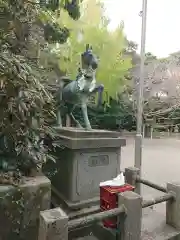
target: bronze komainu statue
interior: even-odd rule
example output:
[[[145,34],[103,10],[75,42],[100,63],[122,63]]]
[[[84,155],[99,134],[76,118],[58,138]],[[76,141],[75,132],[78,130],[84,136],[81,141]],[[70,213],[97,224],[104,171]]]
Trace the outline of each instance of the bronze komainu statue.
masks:
[[[67,107],[67,113],[72,121],[75,123],[76,127],[82,128],[82,127],[75,117],[74,118],[73,111],[74,109],[77,105],[81,107],[85,126],[86,129],[89,130],[91,129],[91,125],[88,116],[87,107],[88,97],[97,92],[102,93],[103,89],[103,85],[98,85],[96,82],[96,73],[98,66],[98,60],[97,56],[93,53],[92,48],[87,43],[86,47],[86,51],[81,54],[81,68],[78,69],[78,73],[76,79],[73,81],[69,81],[69,83],[65,84],[63,85],[65,86],[60,87],[57,95],[57,99],[59,103],[58,105],[57,118],[57,123],[59,127],[62,127],[61,111],[61,107],[62,105]]]

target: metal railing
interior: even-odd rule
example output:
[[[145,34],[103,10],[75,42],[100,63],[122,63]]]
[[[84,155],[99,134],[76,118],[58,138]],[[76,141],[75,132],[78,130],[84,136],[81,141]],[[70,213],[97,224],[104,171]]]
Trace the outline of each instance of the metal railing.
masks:
[[[87,225],[91,225],[95,223],[100,222],[104,220],[112,217],[116,217],[122,213],[126,213],[124,212],[126,211],[124,206],[120,206],[119,208],[116,208],[102,212],[101,212],[83,217],[71,220],[68,223],[68,230],[70,231],[77,228],[86,226]],[[143,200],[142,204],[142,208],[150,207],[150,206],[172,200],[174,199],[174,194],[172,193],[168,193],[161,196],[160,196],[150,200]],[[100,212],[100,209],[99,210]]]
[[[164,187],[151,181],[141,178],[138,173],[139,173],[138,169],[134,168],[127,168],[125,172],[124,173],[125,178],[127,183],[131,184],[132,185],[136,188],[137,184],[143,184],[154,189],[162,192],[165,193],[164,195],[156,197],[153,199],[148,200],[144,200],[142,204],[142,208],[144,208],[152,206],[156,204],[162,203],[165,202],[172,200],[175,200],[175,194],[172,192],[168,192],[167,188]]]
[[[136,178],[136,182],[138,182],[150,187],[165,193],[167,192],[167,189],[166,188],[152,182],[148,180],[146,180],[142,178],[141,179],[138,175]]]
[[[144,200],[142,204],[142,208],[144,208],[152,206],[156,204],[157,204],[169,201],[174,199],[175,198],[173,193],[167,193],[162,196],[160,196],[150,200]]]
[[[68,222],[68,230],[70,231],[76,228],[83,227],[87,225],[91,225],[95,223],[100,222],[104,220],[109,218],[116,217],[121,214],[126,212],[124,206],[121,206],[118,208],[113,209],[98,213],[94,214],[84,217],[75,219]]]

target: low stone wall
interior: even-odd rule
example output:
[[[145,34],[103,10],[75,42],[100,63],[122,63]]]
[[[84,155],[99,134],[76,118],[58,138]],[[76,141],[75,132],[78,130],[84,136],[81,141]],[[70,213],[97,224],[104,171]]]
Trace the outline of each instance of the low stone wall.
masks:
[[[15,187],[7,185],[0,185],[0,240],[37,240],[38,233],[38,229],[39,217],[40,211],[45,210],[50,208],[51,194],[51,185],[49,179],[44,176],[38,176],[31,178],[26,178],[23,184],[18,187]]]

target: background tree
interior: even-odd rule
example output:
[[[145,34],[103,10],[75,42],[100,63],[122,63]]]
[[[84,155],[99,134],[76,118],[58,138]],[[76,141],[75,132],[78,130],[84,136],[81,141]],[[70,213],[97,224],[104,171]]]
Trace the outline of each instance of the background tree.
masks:
[[[47,79],[47,75],[44,74],[47,70],[40,60],[42,51],[46,52],[45,56],[48,58],[51,54],[48,50],[48,44],[56,42],[62,43],[66,41],[69,35],[69,30],[63,26],[59,26],[52,17],[52,12],[59,9],[59,1],[48,1],[48,5],[45,1],[40,1],[40,5],[35,2],[37,1],[20,0],[0,0],[1,21],[0,22],[0,86],[1,90],[0,97],[0,150],[1,158],[0,163],[1,175],[4,171],[15,170],[16,174],[18,169],[24,174],[29,174],[29,170],[40,167],[45,159],[47,159],[48,155],[41,141],[47,135],[53,137],[54,133],[53,128],[49,126],[48,119],[54,115],[54,106],[52,96],[42,84],[42,78]],[[68,11],[68,14],[75,19],[79,18],[78,1],[73,0],[71,1],[61,1],[62,7]],[[3,179],[0,176],[0,181]]]
[[[81,16],[79,20],[76,24],[73,20],[71,20],[66,12],[62,11],[60,16],[64,16],[59,19],[59,23],[67,26],[71,30],[71,34],[69,38],[67,43],[62,45],[58,46],[60,58],[60,68],[67,72],[73,79],[75,78],[80,59],[80,54],[84,49],[85,44],[88,43],[92,45],[93,49],[100,59],[99,63],[99,67],[97,73],[97,81],[104,84],[105,88],[105,93],[107,90],[108,95],[115,98],[117,93],[126,82],[125,76],[127,75],[128,71],[131,67],[131,58],[124,54],[124,48],[126,48],[127,44],[123,28],[123,24],[121,24],[113,31],[108,31],[108,25],[109,21],[104,12],[103,4],[98,1],[94,0],[87,0],[82,3],[80,8],[81,12]]]
[[[179,60],[179,52],[170,54],[167,58],[158,58],[151,53],[146,53],[145,69],[144,80],[144,117],[156,117],[157,119],[164,118],[169,119],[176,118],[175,122],[177,123],[179,115],[180,101],[180,87]],[[134,86],[133,91],[133,99],[135,103],[137,98],[139,82],[140,77],[139,76],[139,71],[140,67],[138,61],[132,69],[131,74],[132,72],[132,82]]]
[[[147,64],[155,60],[157,60],[157,57],[150,52],[147,52],[145,55],[145,64]]]

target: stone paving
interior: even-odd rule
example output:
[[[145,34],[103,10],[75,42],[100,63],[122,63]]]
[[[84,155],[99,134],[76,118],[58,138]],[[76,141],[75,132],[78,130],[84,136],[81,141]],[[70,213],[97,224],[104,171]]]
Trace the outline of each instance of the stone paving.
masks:
[[[143,139],[142,166],[142,177],[146,179],[150,180],[158,184],[166,186],[166,183],[171,181],[176,182],[180,181],[180,140],[172,139]],[[127,146],[122,149],[122,157],[121,163],[122,171],[126,167],[134,165],[134,139],[127,139]],[[148,187],[143,186],[142,191],[143,197],[147,199],[152,198],[161,194],[160,192],[155,190]],[[162,213],[166,212],[164,208],[165,204],[158,204],[155,208]]]
[[[180,140],[176,139],[144,139],[143,142],[142,165],[142,177],[149,180],[153,181],[155,183],[165,186],[167,182],[172,182],[170,181],[176,182],[180,181]],[[125,167],[134,166],[134,140],[128,137],[127,142],[127,146],[122,148],[121,166],[121,170],[124,170]],[[148,199],[152,198],[161,194],[160,192],[147,187],[143,186],[142,191],[143,198]],[[165,204],[158,204],[153,208],[158,212],[165,215]],[[78,239],[96,240],[96,238],[92,236],[87,237]],[[146,238],[149,239],[151,238]]]

